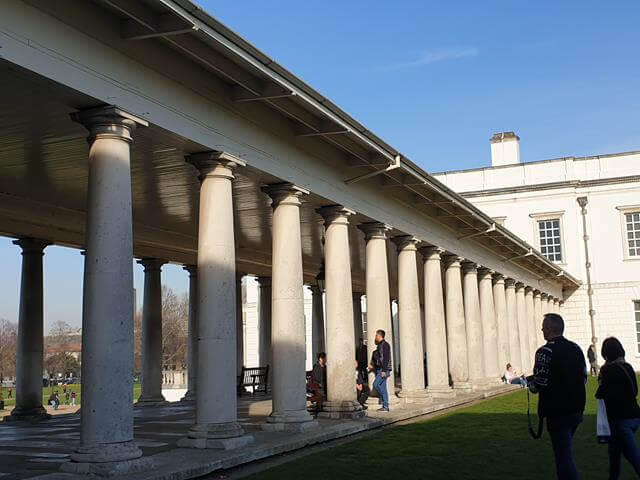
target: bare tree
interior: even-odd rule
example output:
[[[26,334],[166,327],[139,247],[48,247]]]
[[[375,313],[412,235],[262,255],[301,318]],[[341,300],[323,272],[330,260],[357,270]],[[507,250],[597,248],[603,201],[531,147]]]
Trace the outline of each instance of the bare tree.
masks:
[[[8,320],[0,318],[0,383],[6,378],[15,378],[16,372],[17,342],[18,327],[16,323],[9,322]]]

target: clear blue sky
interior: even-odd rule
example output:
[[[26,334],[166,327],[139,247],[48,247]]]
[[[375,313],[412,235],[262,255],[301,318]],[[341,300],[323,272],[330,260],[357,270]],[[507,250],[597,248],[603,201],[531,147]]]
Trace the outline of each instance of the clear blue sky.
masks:
[[[429,172],[489,165],[489,139],[494,132],[513,130],[521,137],[521,159],[527,161],[573,155],[591,155],[640,149],[640,43],[638,39],[640,4],[637,0],[603,1],[478,1],[442,2],[419,0],[397,2],[329,1],[200,0],[202,7],[333,101]],[[80,325],[82,262],[79,252],[50,246],[45,257],[46,287],[46,324],[61,319]],[[16,320],[20,258],[18,248],[0,238],[0,317]],[[170,265],[162,278],[176,291],[185,291],[187,284],[186,272]],[[142,282],[141,267],[136,265],[135,285],[140,293]]]

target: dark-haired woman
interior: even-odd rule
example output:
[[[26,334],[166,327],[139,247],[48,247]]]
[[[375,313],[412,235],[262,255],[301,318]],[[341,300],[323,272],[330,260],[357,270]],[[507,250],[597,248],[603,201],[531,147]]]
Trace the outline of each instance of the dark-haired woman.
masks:
[[[635,372],[632,366],[625,361],[625,352],[620,342],[614,337],[609,337],[603,343],[601,351],[605,364],[601,367],[599,377],[600,385],[596,393],[596,398],[603,399],[605,403],[611,432],[611,436],[609,444],[609,480],[618,479],[620,472],[622,454],[630,462],[636,473],[640,478],[640,452],[635,441],[635,434],[640,426],[640,408],[636,400],[638,389]]]

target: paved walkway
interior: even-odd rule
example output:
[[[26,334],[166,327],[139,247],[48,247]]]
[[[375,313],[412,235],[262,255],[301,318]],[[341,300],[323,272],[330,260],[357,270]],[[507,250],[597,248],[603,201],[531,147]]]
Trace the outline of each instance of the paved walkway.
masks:
[[[483,398],[511,391],[513,387],[501,386],[491,390],[459,396],[454,399],[437,401],[426,405],[404,405],[394,408],[390,413],[381,413],[369,410],[367,418],[359,420],[329,420],[319,419],[320,427],[314,431],[297,434],[261,431],[260,426],[271,411],[271,400],[264,397],[245,397],[239,401],[238,412],[239,420],[247,432],[254,435],[255,443],[248,447],[233,451],[201,450],[177,448],[175,444],[185,433],[194,420],[193,406],[177,403],[164,407],[135,408],[135,439],[143,451],[146,462],[143,470],[112,478],[136,480],[174,480],[198,477],[223,468],[229,468],[256,460],[291,451],[313,444],[350,435],[374,428],[467,403]],[[84,477],[59,472],[60,463],[69,461],[69,455],[79,444],[80,414],[59,415],[43,423],[33,424],[0,423],[0,479],[12,479],[35,478],[51,480],[72,480]]]

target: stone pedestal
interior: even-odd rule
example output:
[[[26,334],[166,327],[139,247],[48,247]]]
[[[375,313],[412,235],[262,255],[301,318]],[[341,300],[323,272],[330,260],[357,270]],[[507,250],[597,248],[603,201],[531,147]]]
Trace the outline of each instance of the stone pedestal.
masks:
[[[195,402],[197,389],[197,364],[198,356],[197,349],[198,343],[197,338],[198,334],[197,313],[197,305],[198,301],[197,294],[197,268],[194,264],[183,267],[188,273],[189,277],[189,301],[188,324],[188,382],[187,391],[181,400],[184,402]]]
[[[137,124],[147,126],[146,122],[115,107],[101,107],[73,114],[73,119],[84,124],[89,130],[89,162],[87,200],[86,246],[83,295],[82,345],[83,349],[80,447],[71,455],[71,462],[62,464],[61,469],[68,472],[79,472],[94,468],[107,468],[121,472],[117,462],[127,462],[121,468],[134,469],[139,463],[133,461],[143,454],[133,440],[133,263],[130,153],[131,133]]]
[[[196,423],[178,443],[180,447],[226,449],[237,448],[252,442],[254,437],[245,434],[237,420],[237,373],[236,340],[237,336],[236,287],[236,267],[232,194],[233,168],[244,165],[243,161],[224,152],[211,151],[189,156],[186,160],[198,169],[201,183],[199,221],[197,266],[198,282],[197,295],[198,351],[196,414]]]
[[[386,341],[394,348],[390,303],[388,270],[387,261],[387,247],[386,243],[387,233],[391,227],[381,223],[373,222],[359,225],[359,229],[364,232],[366,243],[366,297],[367,319],[367,353],[369,362],[376,347],[375,340],[376,330],[381,329],[386,332]],[[387,380],[387,387],[390,405],[397,405],[399,400],[395,393],[395,375],[392,369]],[[371,405],[378,404],[378,397],[371,397],[366,404]],[[374,373],[369,375],[369,385],[372,386],[375,377]]]
[[[273,410],[261,427],[266,430],[289,431],[304,431],[318,426],[306,409],[305,363],[306,359],[306,338],[304,312],[302,258],[300,222],[300,196],[309,192],[291,184],[277,184],[263,188],[271,198],[273,211],[272,232],[272,341],[273,374],[272,378]]]
[[[442,284],[441,249],[434,247],[426,247],[421,250],[424,260],[424,282],[425,326],[428,386],[426,391],[434,398],[450,398],[456,395],[449,385],[449,369],[447,355],[447,345],[446,322]]]
[[[445,295],[445,302],[449,371],[452,378],[454,391],[465,393],[471,392],[473,388],[469,380],[469,368],[466,330],[461,277],[461,257],[448,254],[445,258],[445,280],[446,284]]]
[[[162,351],[162,301],[161,268],[165,261],[152,258],[146,258],[137,262],[144,266],[144,289],[142,323],[142,371],[141,394],[135,406],[160,406],[168,404],[162,394],[162,368],[163,364]]]
[[[351,267],[349,245],[348,217],[355,212],[338,205],[320,208],[318,212],[325,219],[325,239],[324,254],[325,262],[326,318],[327,388],[327,401],[323,403],[323,411],[318,416],[333,418],[358,418],[364,416],[364,412],[357,400],[354,383],[355,367],[355,340],[353,298],[351,286]]]
[[[22,260],[16,365],[16,404],[10,415],[4,418],[4,421],[26,420],[32,422],[50,418],[42,404],[43,352],[43,261],[44,249],[50,242],[31,238],[22,238],[12,243],[22,248]]]
[[[398,308],[399,322],[402,390],[399,392],[399,396],[409,403],[426,402],[430,399],[425,388],[425,378],[423,361],[424,357],[420,305],[420,297],[418,283],[417,260],[416,256],[418,239],[411,236],[401,236],[393,239],[397,246],[398,252]]]

